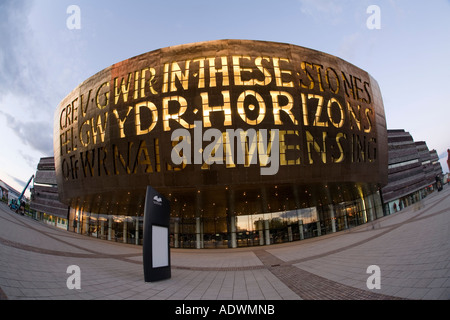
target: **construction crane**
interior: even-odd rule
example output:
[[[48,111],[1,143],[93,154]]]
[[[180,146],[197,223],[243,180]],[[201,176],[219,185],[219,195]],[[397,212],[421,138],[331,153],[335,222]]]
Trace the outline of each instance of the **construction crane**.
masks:
[[[17,214],[22,205],[23,207],[25,206],[25,202],[22,203],[22,199],[27,189],[31,182],[34,178],[34,175],[32,175],[22,192],[17,200],[13,199],[10,204],[10,209],[15,211]]]

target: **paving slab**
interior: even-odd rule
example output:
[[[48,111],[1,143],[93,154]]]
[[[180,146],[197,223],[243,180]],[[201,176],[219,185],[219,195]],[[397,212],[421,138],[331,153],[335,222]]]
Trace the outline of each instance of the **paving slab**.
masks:
[[[410,206],[399,212],[348,230],[300,241],[269,246],[229,249],[171,249],[172,277],[168,280],[151,283],[144,283],[141,246],[105,241],[65,231],[14,213],[4,204],[0,203],[0,299],[18,300],[27,299],[50,300],[260,300],[389,300],[403,299],[424,300],[450,300],[450,187],[446,185],[443,191],[433,193],[416,206]],[[80,267],[81,289],[70,289],[68,267],[74,265]],[[380,271],[380,289],[369,289],[368,283],[372,273],[368,272],[368,266],[377,265]]]

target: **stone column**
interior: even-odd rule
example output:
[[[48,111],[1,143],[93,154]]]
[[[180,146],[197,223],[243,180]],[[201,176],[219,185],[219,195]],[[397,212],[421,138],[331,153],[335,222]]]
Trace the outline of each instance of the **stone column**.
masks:
[[[139,227],[140,225],[139,220],[139,216],[136,216],[136,220],[135,235],[135,244],[138,245],[139,245]]]
[[[127,224],[128,226],[127,218],[125,218],[123,222],[123,243],[127,243]]]
[[[201,218],[202,210],[201,212],[202,204],[202,197],[201,192],[198,191],[196,194],[195,212],[196,218],[195,216],[196,224],[196,248],[199,249],[203,248],[202,224]]]
[[[202,250],[204,247],[204,223],[202,218],[200,221],[200,233],[201,237],[200,243]]]
[[[236,229],[236,216],[232,215],[230,220],[231,238],[231,246],[232,248],[236,248],[237,246]]]
[[[266,245],[270,245],[270,235],[269,224],[269,220],[267,219],[268,220],[264,220],[265,242]]]
[[[175,220],[174,225],[174,246],[175,248],[179,248],[179,221],[177,220]]]
[[[108,240],[111,241],[112,237],[112,218],[110,215],[108,218]]]
[[[230,235],[230,245],[228,245],[232,248],[236,248],[237,247],[236,226],[235,205],[235,199],[234,190],[228,190],[228,197],[227,202],[228,202],[227,206],[228,210],[227,214],[229,221],[229,229],[228,231]]]
[[[89,218],[86,216],[88,215],[84,216],[83,215],[84,224],[83,228],[84,232],[84,234],[88,235],[88,229],[89,225],[88,224]]]
[[[77,220],[77,233],[80,234],[81,232],[81,220],[83,217],[83,215],[81,209],[82,208],[78,209]]]
[[[303,240],[304,240],[304,235],[303,224],[303,220],[300,219],[299,222],[299,227],[300,239]]]
[[[362,197],[360,198],[359,199],[360,205],[363,215],[362,213],[363,223],[367,223],[367,210],[365,201],[363,197]]]
[[[334,207],[331,203],[328,207],[330,212],[330,216],[332,231],[334,234],[336,231],[336,225],[335,212]]]
[[[370,222],[374,220],[374,205],[373,201],[372,196],[368,196],[364,198],[366,205],[366,209],[368,213],[368,221]]]
[[[104,220],[101,220],[100,223],[100,238],[103,239],[104,233]]]
[[[317,220],[316,224],[317,230],[317,236],[321,236],[321,227],[320,220]]]
[[[264,241],[263,226],[263,222],[262,220],[258,220],[256,223],[257,228],[259,235],[259,245],[264,245]]]
[[[81,216],[78,216],[77,219],[77,233],[80,234],[81,232],[81,222],[80,220]]]
[[[196,248],[199,249],[201,248],[201,239],[200,222],[200,217],[197,217],[195,218],[196,222]]]
[[[290,224],[288,227],[288,241],[290,242],[294,241],[293,240],[292,228]]]

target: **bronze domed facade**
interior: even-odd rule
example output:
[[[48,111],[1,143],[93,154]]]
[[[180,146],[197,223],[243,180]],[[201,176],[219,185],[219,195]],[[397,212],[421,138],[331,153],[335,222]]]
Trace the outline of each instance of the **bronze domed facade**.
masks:
[[[379,189],[387,183],[387,133],[383,103],[377,82],[366,72],[339,58],[317,51],[289,44],[243,40],[220,40],[163,48],[117,63],[83,82],[61,102],[55,115],[54,138],[55,162],[60,199],[70,207],[70,230],[101,238],[140,244],[142,240],[142,218],[146,188],[149,184],[171,201],[171,246],[176,247],[231,247],[267,244],[290,241],[337,231],[375,219],[383,215]]]

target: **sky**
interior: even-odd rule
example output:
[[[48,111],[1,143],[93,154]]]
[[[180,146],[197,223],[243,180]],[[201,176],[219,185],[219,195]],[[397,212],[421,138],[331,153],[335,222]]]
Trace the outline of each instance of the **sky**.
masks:
[[[450,67],[450,0],[413,1],[409,0],[394,1],[356,0],[231,0],[225,1],[203,0],[166,0],[162,1],[136,0],[0,0],[0,179],[20,191],[35,172],[40,158],[53,156],[53,118],[59,102],[84,80],[111,65],[146,52],[170,46],[202,41],[225,39],[263,40],[288,43],[313,49],[337,56],[370,73],[378,82],[383,97],[388,129],[406,129],[416,141],[425,141],[430,150],[435,149],[439,155],[444,173],[448,171],[446,160],[450,142],[450,101],[449,97]],[[374,12],[367,9],[372,5],[379,6],[379,15],[373,16]],[[368,28],[368,22],[379,22],[378,29]],[[79,6],[79,15],[69,9],[71,5]]]

